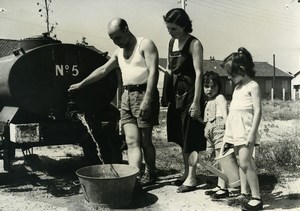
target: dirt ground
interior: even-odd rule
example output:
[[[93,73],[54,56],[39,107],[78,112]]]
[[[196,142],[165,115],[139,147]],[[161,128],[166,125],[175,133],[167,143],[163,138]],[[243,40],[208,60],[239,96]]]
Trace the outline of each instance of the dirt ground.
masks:
[[[4,171],[2,160],[0,160],[0,211],[85,211],[94,210],[85,201],[83,192],[80,186],[73,183],[79,179],[75,173],[76,170],[86,165],[83,159],[82,150],[79,146],[71,145],[62,145],[64,146],[42,147],[34,148],[34,155],[24,158],[21,151],[17,150],[16,159],[10,173]],[[212,181],[216,181],[216,176],[210,176],[198,175],[198,183],[197,190],[187,193],[176,193],[177,187],[171,185],[171,182],[179,176],[178,174],[171,174],[160,169],[158,183],[152,186],[146,187],[142,190],[135,192],[132,202],[128,207],[117,210],[144,210],[181,211],[189,210],[201,211],[230,210],[240,210],[240,207],[228,206],[228,200],[213,201],[203,193],[208,189],[204,184],[207,180]],[[263,197],[265,210],[300,210],[300,177],[292,177],[283,175],[279,182],[275,177],[264,175],[260,175],[259,179]],[[231,196],[237,195],[237,190],[231,189]],[[97,210],[110,210],[107,208],[100,208]]]

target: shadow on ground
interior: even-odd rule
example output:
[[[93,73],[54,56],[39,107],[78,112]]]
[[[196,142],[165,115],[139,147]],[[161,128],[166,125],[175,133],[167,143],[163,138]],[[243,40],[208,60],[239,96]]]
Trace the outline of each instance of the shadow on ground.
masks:
[[[3,192],[19,195],[28,192],[33,192],[37,195],[46,193],[51,195],[58,199],[59,197],[67,201],[64,203],[70,210],[79,211],[84,211],[91,210],[86,205],[80,185],[73,183],[79,180],[75,172],[80,168],[89,165],[80,156],[68,157],[63,157],[57,160],[44,156],[31,155],[31,157],[26,157],[24,164],[19,162],[14,165],[11,172],[0,172],[0,187]],[[283,194],[282,192],[274,192],[274,188],[278,182],[276,177],[271,175],[260,174],[259,177],[261,191],[265,206],[264,207],[265,210],[283,209],[295,209],[300,207],[300,193]],[[157,196],[149,192],[167,185],[171,185],[174,181],[180,177],[180,172],[172,169],[167,171],[163,170],[158,170],[158,180],[156,184],[148,186],[134,192],[132,201],[129,206],[122,208],[122,210],[143,209],[155,204],[159,200]],[[206,189],[211,188],[217,185],[217,176],[209,175],[197,174],[197,189]],[[228,199],[220,201],[228,205]],[[235,193],[237,195],[239,191],[237,189]]]
[[[61,198],[66,201],[63,206],[68,206],[68,209],[76,211],[89,211],[91,206],[85,201],[83,192],[75,172],[80,168],[89,165],[81,156],[76,157],[63,157],[58,160],[50,158],[46,156],[39,156],[34,154],[24,158],[24,163],[20,162],[21,158],[18,163],[13,165],[10,172],[0,172],[0,187],[3,192],[15,194],[16,196],[25,193],[30,193],[37,196],[44,195],[46,193],[55,197],[56,199]],[[147,207],[155,203],[158,199],[158,197],[141,189],[134,192],[132,201],[129,206],[128,206],[121,209],[135,209]]]
[[[258,176],[260,185],[261,195],[264,202],[264,210],[278,210],[291,209],[289,210],[299,209],[300,205],[300,195],[299,193],[293,194],[294,193],[288,194],[281,194],[283,193],[279,191],[274,193],[275,187],[278,183],[278,179],[273,175],[263,174],[259,174]],[[236,200],[235,202],[235,196],[239,195],[240,189],[235,189],[237,190],[233,191],[230,197],[225,199],[215,200],[233,207],[239,207],[240,205],[240,201]],[[217,180],[216,179],[214,184],[215,186],[216,184]]]
[[[34,154],[24,158],[24,164],[17,164],[13,166],[10,172],[6,172],[0,173],[0,187],[6,190],[4,192],[22,193],[20,192],[34,191],[38,190],[41,191],[45,191],[56,197],[62,197],[71,196],[79,193],[80,186],[73,183],[78,180],[76,173],[75,175],[76,170],[86,165],[83,161],[81,157],[63,158],[59,160],[55,160],[48,157],[42,156],[38,156]]]
[[[276,177],[275,176],[267,175],[259,175],[259,179],[261,188],[262,197],[264,201],[265,207],[264,205],[264,210],[285,209],[299,209],[300,205],[300,194],[298,193],[294,193],[284,194],[280,191],[274,192],[274,188],[278,181]]]

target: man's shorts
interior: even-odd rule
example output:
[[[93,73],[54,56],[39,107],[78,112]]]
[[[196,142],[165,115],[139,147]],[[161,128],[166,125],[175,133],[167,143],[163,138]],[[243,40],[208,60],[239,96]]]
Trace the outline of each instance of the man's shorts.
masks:
[[[158,90],[156,90],[152,99],[151,104],[150,114],[148,118],[144,119],[139,116],[140,112],[140,106],[144,97],[145,93],[145,90],[135,91],[129,91],[125,89],[123,95],[122,93],[121,108],[121,122],[122,126],[128,123],[132,123],[136,124],[139,128],[145,128],[154,126],[159,124],[158,120],[159,110],[159,97]]]

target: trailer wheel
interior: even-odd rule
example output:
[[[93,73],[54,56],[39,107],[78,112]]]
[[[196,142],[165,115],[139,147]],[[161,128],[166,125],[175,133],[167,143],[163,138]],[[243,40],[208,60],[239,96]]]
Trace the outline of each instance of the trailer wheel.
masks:
[[[12,166],[13,161],[15,157],[15,148],[11,146],[9,147],[8,148],[3,150],[3,167],[5,171],[10,171]]]

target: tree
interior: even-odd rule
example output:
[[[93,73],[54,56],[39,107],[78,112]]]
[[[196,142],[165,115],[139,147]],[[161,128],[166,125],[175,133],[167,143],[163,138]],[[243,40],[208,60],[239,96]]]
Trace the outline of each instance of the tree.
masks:
[[[38,10],[41,14],[40,13],[40,17],[45,17],[45,19],[47,30],[47,32],[50,36],[51,32],[52,34],[55,28],[56,28],[58,24],[57,22],[53,23],[50,23],[49,20],[50,19],[49,16],[49,12],[53,12],[54,11],[50,9],[50,5],[52,2],[52,0],[45,0],[45,1],[44,5],[39,3],[38,1],[37,4],[39,7],[40,5],[40,9]],[[54,34],[53,37],[56,38],[56,34]]]

